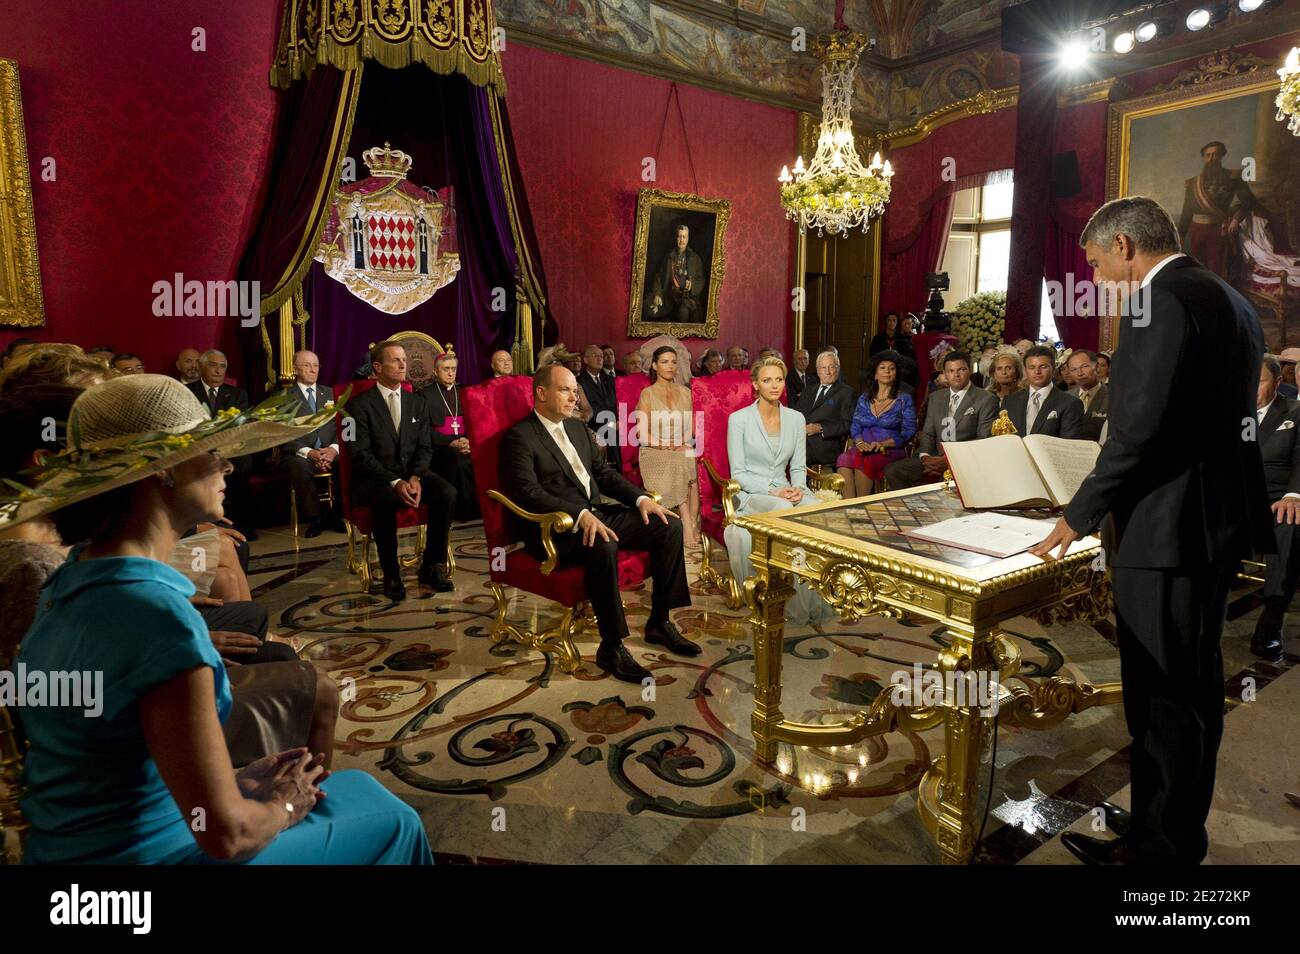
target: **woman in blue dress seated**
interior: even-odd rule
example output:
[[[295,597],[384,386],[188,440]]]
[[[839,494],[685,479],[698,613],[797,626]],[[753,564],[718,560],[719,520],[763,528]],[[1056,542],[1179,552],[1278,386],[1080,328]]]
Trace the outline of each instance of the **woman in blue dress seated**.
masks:
[[[185,385],[162,375],[129,375],[95,386],[78,397],[69,415],[70,451],[47,462],[36,499],[0,498],[0,529],[49,513],[66,541],[81,541],[43,587],[40,606],[17,659],[27,672],[82,674],[83,697],[22,708],[20,721],[31,746],[25,761],[23,811],[31,825],[23,855],[26,863],[86,863],[427,864],[433,861],[418,814],[361,771],[326,772],[322,754],[298,748],[265,757],[235,772],[220,729],[232,702],[226,672],[201,616],[189,601],[195,587],[167,562],[184,528],[222,517],[227,457],[253,453],[310,432],[335,411],[330,407],[294,426],[290,412],[262,407],[263,421],[232,411],[212,419]]]
[[[753,364],[751,375],[756,394],[756,402],[729,415],[727,443],[731,478],[741,486],[735,504],[737,515],[754,514],[818,503],[806,483],[806,436],[804,415],[780,403],[787,369],[781,359],[770,355]],[[795,624],[817,624],[835,617],[833,609],[803,582],[795,582],[796,595],[787,602],[786,619]],[[733,578],[741,582],[755,574],[751,561],[752,537],[749,531],[733,524],[724,529],[724,539]]]
[[[845,478],[845,493],[852,498],[872,494],[877,481],[882,480],[885,466],[907,455],[906,446],[916,431],[916,410],[912,395],[900,390],[899,369],[902,357],[895,351],[881,351],[871,358],[866,368],[867,388],[858,400],[850,430],[851,447],[837,458],[837,470]]]

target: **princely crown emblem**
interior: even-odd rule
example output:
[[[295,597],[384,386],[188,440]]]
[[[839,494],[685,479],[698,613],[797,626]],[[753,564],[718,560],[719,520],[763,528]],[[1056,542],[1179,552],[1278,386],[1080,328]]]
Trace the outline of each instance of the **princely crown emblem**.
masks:
[[[405,178],[413,164],[413,158],[404,152],[392,149],[389,142],[385,142],[384,148],[374,147],[363,152],[362,158],[373,177]]]

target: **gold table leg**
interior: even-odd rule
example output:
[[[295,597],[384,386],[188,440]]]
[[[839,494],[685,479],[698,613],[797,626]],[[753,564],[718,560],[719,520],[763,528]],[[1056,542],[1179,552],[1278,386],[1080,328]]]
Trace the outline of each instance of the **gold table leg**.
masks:
[[[786,602],[794,593],[793,585],[781,575],[774,573],[771,579],[750,578],[744,584],[745,598],[751,609],[750,621],[754,634],[755,680],[754,686],[755,706],[751,722],[757,758],[766,764],[776,760],[778,740],[774,732],[784,722],[781,710],[781,673]]]

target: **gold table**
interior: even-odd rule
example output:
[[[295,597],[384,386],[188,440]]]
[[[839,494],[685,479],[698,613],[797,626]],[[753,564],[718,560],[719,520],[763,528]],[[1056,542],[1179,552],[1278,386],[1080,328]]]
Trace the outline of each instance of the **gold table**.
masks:
[[[1039,682],[1010,688],[1002,684],[1019,670],[1019,646],[1000,632],[1000,625],[1017,616],[1029,616],[1042,622],[1104,618],[1110,609],[1110,592],[1096,538],[1088,537],[1074,543],[1064,560],[1044,561],[1025,553],[1003,559],[914,540],[902,532],[966,513],[953,491],[938,485],[738,518],[735,523],[752,533],[754,575],[743,584],[755,641],[755,706],[751,723],[758,760],[773,764],[780,743],[816,747],[851,745],[867,737],[902,728],[920,731],[944,724],[944,754],[934,759],[919,787],[917,811],[936,839],[944,863],[967,863],[974,849],[978,822],[979,763],[992,730],[992,720],[1041,730],[1057,726],[1069,715],[1093,706],[1121,702],[1119,682],[1095,686],[1058,675]],[[867,709],[846,722],[827,726],[786,721],[781,712],[781,674],[786,604],[797,578],[817,590],[847,621],[876,614],[899,618],[906,612],[941,622],[951,641],[934,664],[940,674],[972,674],[961,678],[998,679],[998,704],[983,715],[976,699],[957,694],[936,705],[897,705],[888,686]],[[1045,512],[1017,512],[1025,516],[1049,516]]]

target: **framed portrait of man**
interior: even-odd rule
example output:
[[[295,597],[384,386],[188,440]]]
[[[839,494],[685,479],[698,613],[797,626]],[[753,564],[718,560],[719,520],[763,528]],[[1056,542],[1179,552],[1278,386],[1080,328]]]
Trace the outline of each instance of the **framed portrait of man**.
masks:
[[[729,201],[645,188],[638,195],[633,252],[628,337],[637,338],[666,334],[679,338],[717,338],[719,325],[718,300],[725,272],[724,237],[731,210]]]
[[[1300,166],[1300,140],[1275,119],[1279,82],[1274,63],[1229,52],[1201,61],[1196,68],[1144,96],[1111,104],[1108,143],[1108,198],[1132,195],[1149,195],[1168,210],[1178,228],[1184,252],[1215,272],[1250,300],[1259,315],[1269,351],[1300,345],[1300,183],[1294,173]],[[1102,323],[1102,348],[1115,347],[1113,322]]]

